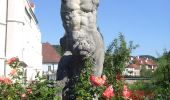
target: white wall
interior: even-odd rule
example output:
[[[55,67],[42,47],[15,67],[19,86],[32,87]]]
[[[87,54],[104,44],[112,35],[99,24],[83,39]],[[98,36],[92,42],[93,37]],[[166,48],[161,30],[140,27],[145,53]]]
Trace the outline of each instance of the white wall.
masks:
[[[140,76],[140,69],[137,69],[137,70],[133,68],[125,68],[125,71],[123,72],[125,76],[126,75],[139,76]],[[132,71],[132,73],[130,73],[128,72]]]
[[[5,56],[5,38],[6,24],[6,0],[0,0],[0,69],[1,73],[0,71],[0,76],[4,74],[4,66],[3,68],[4,64],[4,62],[5,58],[4,60]]]
[[[20,60],[25,62],[28,66],[27,74],[29,79],[36,75],[35,74],[37,70],[42,71],[42,52],[41,37],[41,33],[37,25],[36,19],[35,18],[33,12],[30,11],[30,5],[28,4],[28,0],[8,0],[8,9],[7,33],[7,47],[6,58],[8,59],[12,57],[19,57]],[[3,58],[4,57],[5,37],[5,25],[0,25],[0,35],[1,33],[0,40],[0,58]],[[7,0],[0,0],[0,23],[6,23],[6,9],[5,11],[6,6],[6,2]],[[2,60],[0,59],[0,66],[3,66],[4,64]],[[0,67],[0,72],[2,75],[3,68],[4,67]],[[9,72],[9,70],[7,70],[7,75]],[[25,12],[27,11],[28,13]]]
[[[43,71],[46,72],[48,71],[48,66],[51,66],[51,70],[53,70],[53,64],[54,66],[54,70],[55,72],[58,68],[58,64],[57,64],[45,63],[47,64],[43,64]]]

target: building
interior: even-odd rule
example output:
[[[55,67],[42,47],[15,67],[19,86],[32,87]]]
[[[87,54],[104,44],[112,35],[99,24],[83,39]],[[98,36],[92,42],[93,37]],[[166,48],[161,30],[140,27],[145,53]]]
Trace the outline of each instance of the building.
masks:
[[[136,64],[129,64],[125,69],[125,75],[130,76],[140,76],[140,66]]]
[[[48,43],[44,43],[42,44],[42,48],[43,62],[43,72],[44,74],[49,76],[49,79],[54,79],[55,81],[56,77],[56,73],[58,68],[58,64],[60,60],[61,56],[57,53],[54,47]]]
[[[35,5],[28,0],[0,0],[0,35],[1,33],[0,40],[0,75],[8,75],[10,68],[5,64],[5,60],[8,59],[12,57],[17,57],[27,65],[25,72],[28,81],[29,80],[33,80],[37,72],[42,70],[42,51],[41,38],[41,34],[37,24],[38,24],[38,22],[34,13],[34,11]]]
[[[142,68],[143,67],[144,67],[148,70],[151,70],[153,73],[155,71],[157,67],[155,61],[151,59],[147,58],[140,58],[139,56],[137,57],[131,57],[130,62],[128,65],[128,66],[125,67],[124,75],[131,76],[140,76],[140,72]]]

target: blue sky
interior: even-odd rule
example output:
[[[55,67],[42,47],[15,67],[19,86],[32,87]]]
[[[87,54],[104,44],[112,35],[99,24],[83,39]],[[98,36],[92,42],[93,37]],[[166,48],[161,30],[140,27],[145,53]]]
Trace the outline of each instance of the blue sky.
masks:
[[[134,41],[135,44],[139,44],[139,47],[135,50],[133,51],[132,55],[151,55],[157,57],[157,52],[161,54],[162,53],[164,48],[170,49],[170,0],[100,0],[100,5],[98,10],[97,23],[103,35],[106,48],[112,40],[117,37],[119,32],[123,33],[127,41]],[[59,40],[63,35],[64,31],[61,20],[60,15],[60,0],[32,0],[34,1],[36,5],[36,9],[35,13],[39,22],[39,27],[42,33],[42,42],[48,42],[52,44],[59,44]]]

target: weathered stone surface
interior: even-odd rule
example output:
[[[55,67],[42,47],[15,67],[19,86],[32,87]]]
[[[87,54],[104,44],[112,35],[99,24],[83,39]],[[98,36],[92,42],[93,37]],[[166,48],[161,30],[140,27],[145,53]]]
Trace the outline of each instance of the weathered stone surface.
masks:
[[[83,64],[83,62],[82,58],[86,56],[92,56],[94,60],[93,74],[96,76],[101,76],[103,68],[104,56],[104,45],[102,37],[97,28],[96,23],[96,19],[97,9],[99,2],[99,0],[61,0],[61,17],[63,22],[63,26],[65,30],[65,36],[61,38],[60,43],[62,47],[65,52],[59,64],[57,76],[59,80],[63,80],[66,76],[68,78],[67,82],[65,79],[66,86],[64,88],[68,87],[71,88],[70,81],[73,85],[75,80],[75,77],[79,77],[79,73]]]

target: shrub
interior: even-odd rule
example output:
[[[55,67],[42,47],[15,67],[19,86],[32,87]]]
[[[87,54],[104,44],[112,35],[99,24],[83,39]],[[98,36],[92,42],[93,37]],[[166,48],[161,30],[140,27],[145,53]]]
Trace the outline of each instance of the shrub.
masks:
[[[54,95],[59,91],[59,87],[55,87],[55,85],[49,85],[51,84],[55,83],[54,82],[46,80],[46,79],[39,76],[37,76],[35,81],[33,81],[30,83],[25,84],[24,79],[23,73],[23,69],[24,69],[21,63],[18,58],[14,57],[8,60],[7,59],[7,63],[11,68],[12,69],[9,75],[9,77],[1,76],[0,77],[0,89],[1,93],[0,96],[0,100],[46,100],[50,99],[59,98]]]
[[[107,52],[106,53],[104,67],[104,75],[108,76],[107,77],[106,83],[102,85],[98,84],[96,85],[92,84],[92,82],[90,83],[91,80],[89,79],[91,76],[91,74],[92,60],[89,59],[85,61],[86,63],[82,70],[82,71],[76,85],[75,86],[75,91],[76,99],[79,100],[91,100],[94,98],[99,98],[99,100],[105,100],[105,98],[109,100],[121,100],[130,96],[130,92],[127,88],[123,88],[123,86],[127,86],[124,83],[124,79],[122,73],[123,70],[127,63],[128,63],[131,51],[131,50],[136,48],[138,46],[133,46],[133,44],[131,41],[128,48],[127,46],[124,37],[122,34],[119,34],[119,38],[114,40],[108,48]],[[96,79],[101,79],[104,77],[100,76],[102,77],[97,77]],[[112,88],[113,85],[113,90]],[[95,80],[95,78],[93,79]]]

